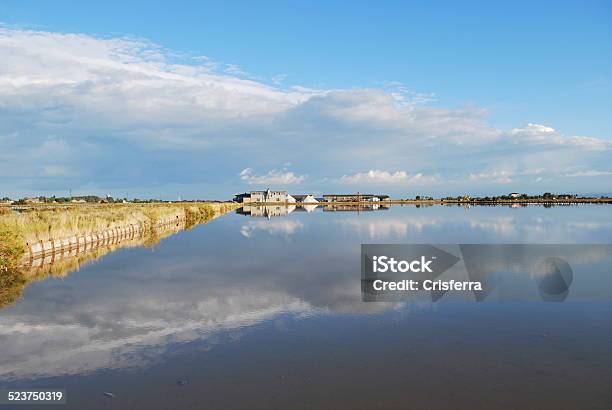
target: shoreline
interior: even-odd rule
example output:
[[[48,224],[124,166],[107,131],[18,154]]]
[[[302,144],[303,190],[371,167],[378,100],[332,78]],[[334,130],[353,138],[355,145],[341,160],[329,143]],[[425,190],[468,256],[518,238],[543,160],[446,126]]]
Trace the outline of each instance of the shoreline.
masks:
[[[542,205],[553,204],[612,204],[612,198],[576,198],[574,199],[527,199],[505,200],[448,200],[444,199],[424,200],[401,200],[397,199],[381,201],[336,201],[334,202],[322,201],[315,203],[287,202],[258,202],[236,203],[242,206],[249,206],[253,207],[262,206],[296,206],[311,205],[315,206],[340,205],[350,205],[354,206],[373,205],[401,205],[405,204],[426,205],[460,204],[477,205],[487,205],[530,204],[538,204]]]

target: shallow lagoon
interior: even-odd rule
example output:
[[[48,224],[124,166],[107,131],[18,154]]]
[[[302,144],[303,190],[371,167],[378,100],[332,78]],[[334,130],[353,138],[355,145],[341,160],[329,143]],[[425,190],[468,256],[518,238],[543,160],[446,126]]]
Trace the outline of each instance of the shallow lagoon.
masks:
[[[0,311],[0,385],[67,388],[69,408],[367,408],[378,407],[481,408],[501,407],[610,408],[612,404],[612,255],[593,252],[575,271],[570,290],[562,302],[548,302],[537,296],[536,278],[516,272],[497,272],[504,285],[478,303],[470,292],[454,292],[434,301],[427,292],[420,292],[401,302],[362,302],[360,282],[360,243],[453,243],[612,244],[612,213],[606,204],[550,207],[434,207],[394,206],[389,209],[332,212],[318,209],[271,212],[258,217],[235,213],[162,240],[156,247],[120,249],[60,279],[52,278],[30,285],[19,302]]]

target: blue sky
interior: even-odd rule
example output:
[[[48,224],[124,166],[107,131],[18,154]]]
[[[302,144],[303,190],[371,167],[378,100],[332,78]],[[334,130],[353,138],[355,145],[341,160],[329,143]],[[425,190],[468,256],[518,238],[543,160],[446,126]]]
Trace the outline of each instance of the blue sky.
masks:
[[[79,2],[5,1],[0,6],[2,74],[11,81],[0,90],[0,134],[2,190],[13,195],[61,192],[69,185],[76,192],[163,196],[225,197],[239,191],[272,184],[298,191],[378,190],[395,194],[528,191],[559,190],[609,192],[611,184],[612,98],[612,7],[609,2],[452,2],[255,2],[104,2],[96,5]],[[107,71],[105,60],[122,64]],[[25,173],[18,170],[28,161],[33,161]],[[139,101],[149,109],[139,112]]]

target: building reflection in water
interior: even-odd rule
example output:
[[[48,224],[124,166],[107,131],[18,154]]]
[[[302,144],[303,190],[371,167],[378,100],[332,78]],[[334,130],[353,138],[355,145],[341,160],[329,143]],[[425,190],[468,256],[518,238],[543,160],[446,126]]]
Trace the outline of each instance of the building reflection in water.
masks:
[[[370,204],[348,205],[340,204],[338,205],[327,205],[323,207],[323,212],[353,212],[376,211],[389,210],[392,205],[386,204]]]
[[[254,206],[246,205],[236,210],[237,214],[255,217],[266,217],[266,218],[286,216],[293,212],[305,212],[310,213],[319,208],[324,212],[357,212],[378,211],[389,210],[392,205],[386,204],[370,204],[348,205],[326,205],[304,204],[302,205],[270,205]]]
[[[253,217],[268,217],[266,218],[286,216],[292,212],[296,210],[296,206],[275,205],[253,206],[246,205],[236,210],[236,213]]]

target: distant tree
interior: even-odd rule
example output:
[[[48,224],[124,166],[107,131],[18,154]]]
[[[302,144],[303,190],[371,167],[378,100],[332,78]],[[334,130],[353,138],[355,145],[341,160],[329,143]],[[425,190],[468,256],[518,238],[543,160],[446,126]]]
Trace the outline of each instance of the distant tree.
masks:
[[[421,196],[419,195],[418,194],[415,198],[415,200],[418,200],[416,201],[421,200]]]

